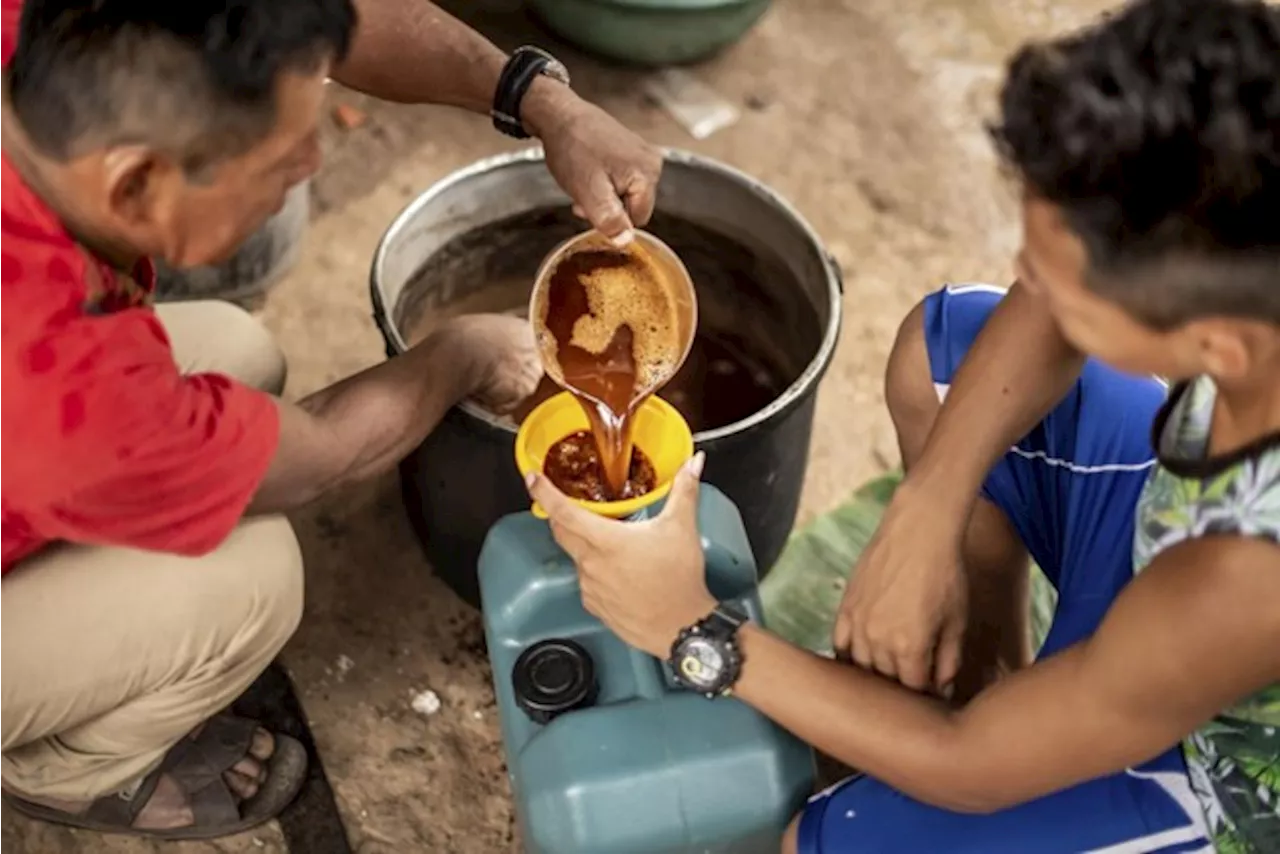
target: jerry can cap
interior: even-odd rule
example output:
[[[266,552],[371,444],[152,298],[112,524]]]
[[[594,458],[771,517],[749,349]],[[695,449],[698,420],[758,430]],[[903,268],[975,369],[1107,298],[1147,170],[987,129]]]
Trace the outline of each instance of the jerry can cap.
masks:
[[[593,660],[585,648],[574,640],[554,638],[543,640],[529,646],[523,651],[514,664],[512,678],[515,702],[536,723],[545,725],[560,714],[591,705],[595,702],[597,691]]]

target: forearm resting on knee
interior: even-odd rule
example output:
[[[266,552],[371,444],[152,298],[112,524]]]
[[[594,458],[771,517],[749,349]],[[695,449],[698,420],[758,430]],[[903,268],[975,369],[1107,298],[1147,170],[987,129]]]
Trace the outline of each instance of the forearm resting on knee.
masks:
[[[278,401],[280,432],[277,450],[266,476],[248,511],[252,513],[280,512],[302,505],[338,486],[372,477],[391,469],[429,434],[450,408],[469,392],[473,383],[471,367],[449,358],[447,337],[436,334],[405,354],[334,384],[296,403]]]

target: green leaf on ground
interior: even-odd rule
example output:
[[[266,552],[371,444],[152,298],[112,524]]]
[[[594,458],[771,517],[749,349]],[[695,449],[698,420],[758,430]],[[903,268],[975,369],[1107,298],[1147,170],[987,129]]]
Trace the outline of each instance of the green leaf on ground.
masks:
[[[816,519],[793,534],[775,566],[762,582],[760,589],[766,620],[771,630],[795,644],[822,654],[830,654],[832,628],[850,572],[875,530],[901,478],[901,472],[893,472],[869,482],[853,493],[848,501]],[[1038,568],[1033,567],[1031,620],[1035,647],[1039,648],[1051,621],[1056,595],[1051,585]]]

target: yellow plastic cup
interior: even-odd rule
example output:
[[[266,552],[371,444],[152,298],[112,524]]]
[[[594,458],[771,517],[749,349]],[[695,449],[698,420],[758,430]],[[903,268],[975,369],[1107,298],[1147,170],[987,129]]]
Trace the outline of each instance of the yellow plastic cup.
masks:
[[[655,469],[656,487],[645,495],[620,501],[598,502],[573,499],[578,505],[600,515],[617,519],[627,518],[664,498],[669,492],[676,474],[693,455],[694,446],[692,433],[686,421],[672,405],[654,395],[645,400],[633,416],[633,443],[647,455]],[[537,406],[521,424],[515,442],[516,464],[523,478],[534,472],[542,473],[548,453],[552,446],[574,432],[591,429],[588,418],[580,403],[568,392],[562,392]],[[535,501],[531,509],[534,517],[547,519],[545,511]]]

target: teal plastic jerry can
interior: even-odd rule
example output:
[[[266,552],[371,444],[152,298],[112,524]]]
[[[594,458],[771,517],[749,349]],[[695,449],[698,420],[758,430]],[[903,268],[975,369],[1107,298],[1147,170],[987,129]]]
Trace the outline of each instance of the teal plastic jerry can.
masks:
[[[531,854],[756,854],[776,854],[786,825],[813,789],[814,755],[806,745],[736,698],[710,700],[677,686],[663,663],[623,643],[583,609],[574,565],[553,540],[547,523],[523,512],[503,519],[490,531],[480,556],[479,574],[486,635],[510,777],[525,850]],[[700,489],[698,514],[710,590],[721,601],[733,601],[756,622],[761,620],[756,568],[738,510],[721,492],[705,484]]]

